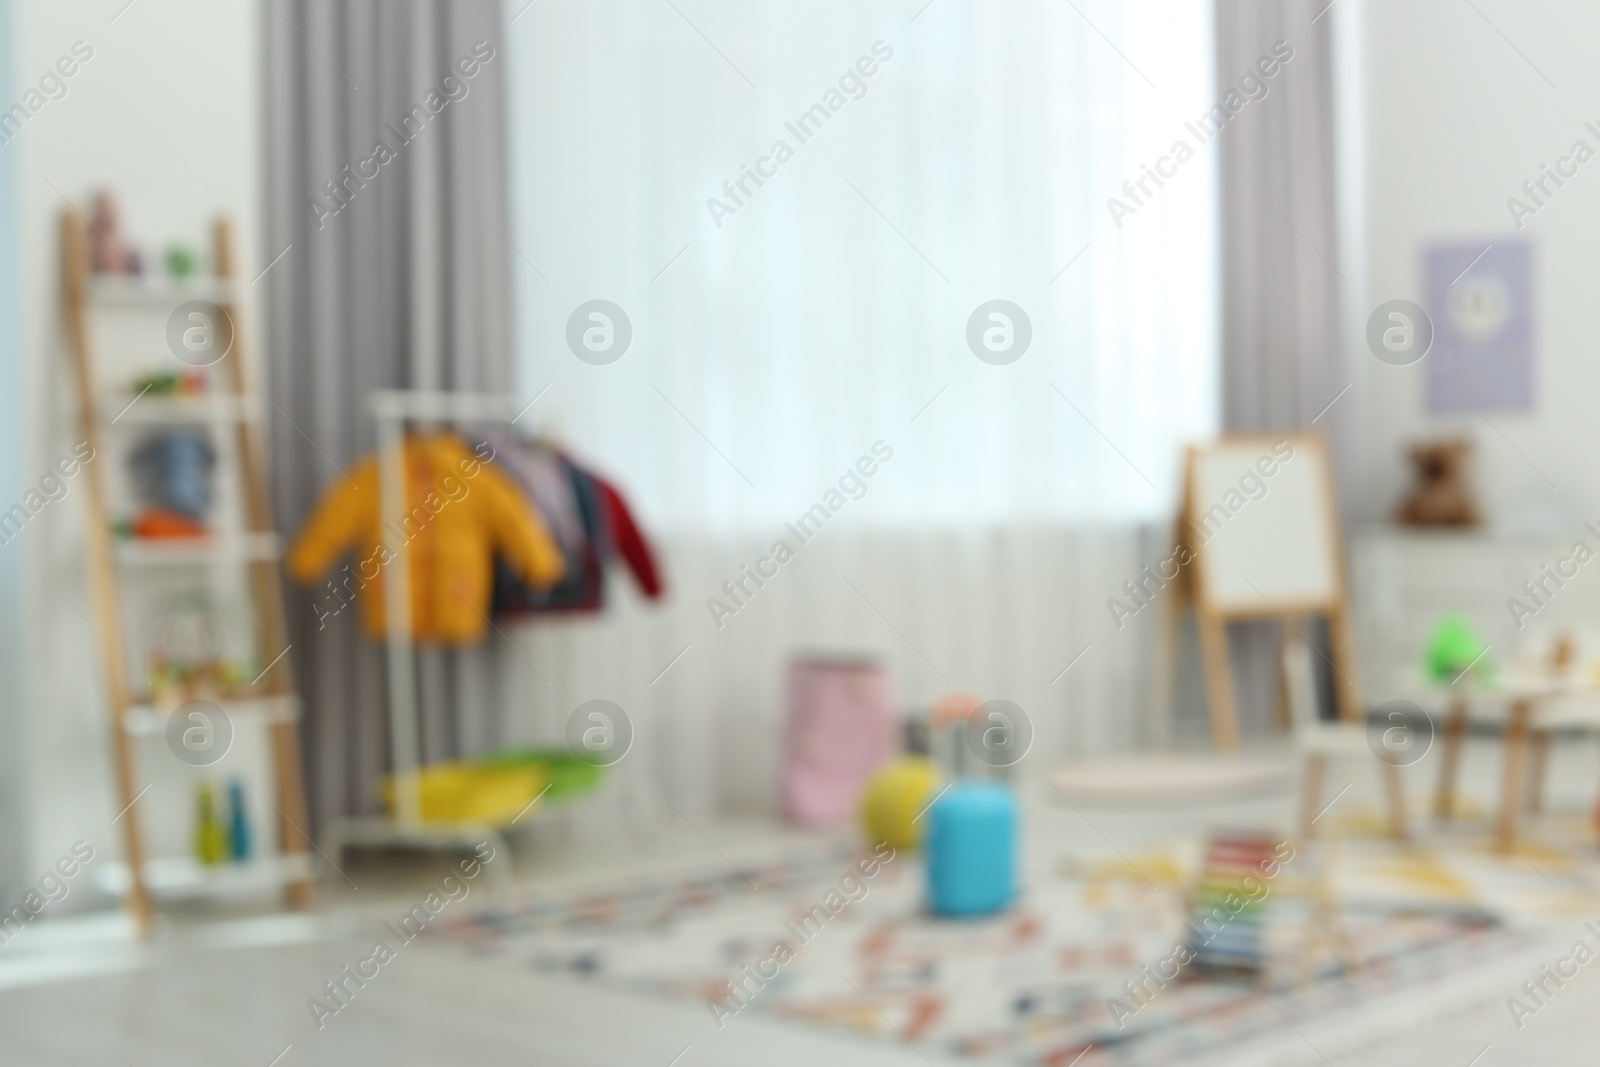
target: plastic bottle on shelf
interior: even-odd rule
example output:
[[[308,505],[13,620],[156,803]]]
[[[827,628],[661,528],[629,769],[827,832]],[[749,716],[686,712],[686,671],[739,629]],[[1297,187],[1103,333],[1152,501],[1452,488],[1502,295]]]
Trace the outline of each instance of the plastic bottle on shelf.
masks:
[[[244,803],[243,784],[239,778],[233,778],[229,784],[228,791],[230,812],[228,825],[231,860],[236,863],[245,863],[251,858],[252,844],[252,836]]]
[[[215,866],[224,863],[229,853],[227,828],[221,820],[217,810],[216,793],[210,781],[201,781],[197,791],[196,854],[200,863],[205,866]]]

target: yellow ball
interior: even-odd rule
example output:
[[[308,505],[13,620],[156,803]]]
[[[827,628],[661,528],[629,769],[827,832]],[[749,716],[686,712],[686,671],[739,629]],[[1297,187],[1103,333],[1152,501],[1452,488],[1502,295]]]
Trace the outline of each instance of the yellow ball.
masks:
[[[923,757],[907,756],[895,759],[881,768],[870,778],[862,796],[860,809],[866,835],[871,843],[885,842],[897,850],[909,850],[917,846],[925,820],[914,821],[934,795],[939,784],[939,773],[931,761]]]

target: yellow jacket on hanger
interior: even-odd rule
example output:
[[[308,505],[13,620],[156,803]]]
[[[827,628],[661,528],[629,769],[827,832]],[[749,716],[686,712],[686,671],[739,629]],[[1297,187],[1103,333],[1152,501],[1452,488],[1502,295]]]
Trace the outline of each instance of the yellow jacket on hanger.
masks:
[[[508,478],[495,469],[492,449],[482,445],[480,455],[454,434],[409,437],[405,444],[406,491],[405,512],[394,528],[386,533],[380,512],[380,467],[376,456],[367,456],[332,482],[306,521],[287,558],[286,571],[301,584],[314,585],[352,545],[358,557],[334,576],[318,600],[319,619],[340,612],[353,601],[360,601],[365,629],[376,639],[387,633],[384,573],[394,558],[393,544],[402,544],[409,564],[412,628],[417,641],[463,644],[481,639],[489,623],[495,553],[500,553],[530,584],[548,588],[561,578],[563,556],[536,510]]]

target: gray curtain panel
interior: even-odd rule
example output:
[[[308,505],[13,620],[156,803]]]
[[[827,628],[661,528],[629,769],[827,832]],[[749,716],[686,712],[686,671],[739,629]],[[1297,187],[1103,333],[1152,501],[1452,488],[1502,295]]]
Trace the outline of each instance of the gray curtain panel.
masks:
[[[1341,300],[1349,297],[1347,280],[1341,272],[1337,236],[1332,16],[1327,0],[1217,0],[1216,11],[1218,99],[1231,91],[1247,97],[1240,80],[1253,73],[1266,85],[1266,95],[1247,102],[1218,135],[1221,242],[1223,428],[1228,431],[1302,430],[1313,425],[1327,435],[1341,485],[1349,469],[1349,396],[1327,408],[1352,381],[1344,362],[1340,333]],[[1236,625],[1232,643],[1241,720],[1251,727],[1266,725],[1277,697],[1277,623]],[[1293,54],[1271,78],[1260,78],[1262,58],[1281,58],[1287,46]],[[1331,709],[1331,679],[1322,678],[1324,715]],[[1325,634],[1307,634],[1326,651]]]
[[[498,0],[270,0],[260,9],[265,31],[266,225],[264,275],[273,491],[279,524],[292,537],[325,488],[376,443],[367,397],[381,387],[507,392],[512,378],[505,113],[501,12]],[[293,655],[306,712],[302,733],[313,822],[381,809],[376,782],[389,767],[383,651],[358,630],[359,604],[319,621],[314,591],[289,584],[288,605]],[[475,753],[496,742],[497,660],[506,654],[494,632],[482,647],[419,655],[422,754],[427,762]]]

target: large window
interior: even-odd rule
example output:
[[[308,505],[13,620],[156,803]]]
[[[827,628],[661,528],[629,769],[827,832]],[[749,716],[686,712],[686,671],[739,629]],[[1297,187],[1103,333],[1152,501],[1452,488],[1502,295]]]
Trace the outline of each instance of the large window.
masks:
[[[726,531],[768,529],[810,506],[880,439],[893,453],[851,509],[863,525],[934,526],[1150,517],[1170,508],[1181,442],[1214,430],[1216,401],[1215,162],[1200,119],[1214,103],[1209,2],[988,0],[765,2],[726,0],[604,0],[536,4],[507,0],[518,330],[523,395],[545,392],[527,417],[623,480],[652,522],[668,529]],[[622,309],[632,336],[619,360],[624,321],[598,299]],[[1022,358],[1003,364],[1027,331],[1032,337]]]

